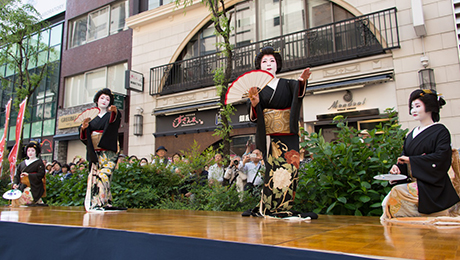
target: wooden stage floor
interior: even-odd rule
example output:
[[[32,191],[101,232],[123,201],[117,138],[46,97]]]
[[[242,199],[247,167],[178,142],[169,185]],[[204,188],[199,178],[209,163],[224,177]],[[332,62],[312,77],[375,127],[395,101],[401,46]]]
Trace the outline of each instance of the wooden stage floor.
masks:
[[[407,259],[460,259],[460,228],[436,228],[431,226],[413,225],[382,225],[377,217],[334,216],[320,215],[318,219],[307,222],[268,219],[251,217],[242,217],[240,212],[215,212],[170,210],[130,209],[126,212],[108,213],[86,213],[83,207],[51,207],[25,207],[17,208],[1,207],[1,220],[35,224],[46,224],[62,226],[90,227],[169,235],[225,241],[232,241],[253,244],[262,244],[283,247],[345,253],[380,259],[402,258]]]

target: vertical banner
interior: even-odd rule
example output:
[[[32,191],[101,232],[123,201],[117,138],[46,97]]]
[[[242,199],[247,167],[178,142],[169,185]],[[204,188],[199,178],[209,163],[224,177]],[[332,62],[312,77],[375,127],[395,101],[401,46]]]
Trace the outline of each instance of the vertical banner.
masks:
[[[7,137],[8,137],[9,123],[11,107],[12,98],[11,100],[11,97],[6,106],[4,130],[2,137],[0,140],[0,177],[2,174],[2,167],[3,157],[5,149]]]
[[[16,130],[15,132],[16,140],[15,144],[10,152],[8,159],[10,163],[10,175],[12,183],[16,169],[16,164],[17,160],[18,152],[20,148],[19,146],[22,132],[24,116],[27,102],[27,96],[20,105],[17,119],[16,124]]]

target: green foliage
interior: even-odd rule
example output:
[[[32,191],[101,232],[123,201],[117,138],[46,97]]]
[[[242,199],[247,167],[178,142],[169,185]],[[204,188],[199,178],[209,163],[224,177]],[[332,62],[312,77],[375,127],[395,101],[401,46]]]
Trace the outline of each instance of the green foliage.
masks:
[[[373,176],[387,172],[402,151],[403,139],[407,132],[397,122],[396,112],[392,109],[386,109],[390,120],[379,124],[376,128],[369,132],[369,138],[360,138],[358,130],[349,126],[343,117],[334,118],[338,128],[338,140],[333,143],[326,142],[320,133],[303,133],[307,140],[300,145],[313,154],[313,160],[304,167],[301,172],[298,190],[296,197],[296,206],[303,211],[313,211],[320,214],[377,216],[382,214],[381,202],[390,189],[387,182],[374,180]]]
[[[178,163],[166,166],[162,164],[155,164],[143,166],[139,166],[138,162],[131,163],[121,163],[115,171],[112,178],[111,189],[113,200],[113,205],[134,208],[182,209],[193,210],[238,211],[243,211],[255,206],[260,198],[246,193],[237,193],[235,186],[225,187],[218,185],[209,185],[206,176],[200,176],[206,165],[214,164],[212,158],[216,152],[210,148],[199,154],[200,146],[196,143],[187,151],[180,151],[185,155],[185,159]],[[88,171],[85,169],[75,174],[69,179],[65,179],[61,176],[55,176],[47,175],[47,195],[44,199],[45,203],[52,205],[71,206],[83,206],[86,192]],[[0,187],[4,193],[8,188],[9,180],[0,182]]]
[[[61,175],[51,175],[47,174],[47,181],[46,186],[47,192],[47,196],[43,198],[44,202],[50,205],[71,206],[83,206],[86,192],[87,182],[87,176],[88,172],[86,168],[83,170],[77,170],[77,174],[73,174],[71,178],[66,179]]]
[[[10,175],[8,174],[2,174],[0,178],[0,191],[1,195],[7,191],[11,189],[11,184]],[[6,205],[10,202],[2,198],[0,200],[0,205]]]
[[[58,66],[57,62],[53,63],[44,63],[43,54],[49,53],[56,56],[57,52],[44,43],[42,38],[48,34],[43,35],[42,30],[48,27],[50,23],[41,20],[38,13],[32,5],[28,4],[22,4],[20,0],[11,0],[7,1],[0,1],[0,68],[4,65],[8,66],[8,70],[16,76],[12,77],[5,77],[0,73],[1,84],[7,91],[7,95],[13,95],[13,107],[17,109],[23,100],[28,96],[27,106],[30,100],[32,95],[39,86],[41,82],[53,73],[53,66]],[[30,111],[26,105],[25,117],[30,118]]]

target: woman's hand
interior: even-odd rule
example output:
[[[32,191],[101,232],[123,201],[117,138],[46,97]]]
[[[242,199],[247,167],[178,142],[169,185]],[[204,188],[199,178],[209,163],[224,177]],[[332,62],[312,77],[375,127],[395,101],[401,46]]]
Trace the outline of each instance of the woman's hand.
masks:
[[[409,164],[410,162],[410,161],[409,157],[405,156],[400,156],[402,157],[398,157],[397,162],[400,164]]]
[[[85,118],[82,124],[81,130],[85,130],[87,127],[88,129],[89,123],[91,120],[91,118]]]
[[[311,68],[306,68],[308,69],[305,69],[299,77],[298,79],[299,81],[303,81],[304,82],[308,80],[311,74],[310,69]]]
[[[251,87],[248,92],[249,99],[250,99],[252,107],[256,107],[260,100],[259,97],[259,91],[257,87]]]
[[[13,184],[12,188],[15,189],[17,189],[19,187],[18,184]]]
[[[391,174],[399,174],[401,173],[399,167],[397,165],[393,165],[389,172]]]
[[[108,109],[109,112],[117,112],[117,109],[115,105],[111,105]]]
[[[21,178],[27,176],[28,176],[30,175],[26,172],[22,172],[20,175]]]

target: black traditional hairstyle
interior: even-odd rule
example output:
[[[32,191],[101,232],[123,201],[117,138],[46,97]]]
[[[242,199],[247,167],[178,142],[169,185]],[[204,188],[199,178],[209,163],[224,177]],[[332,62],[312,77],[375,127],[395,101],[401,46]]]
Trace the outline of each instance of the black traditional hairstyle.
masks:
[[[108,95],[110,97],[110,101],[109,106],[110,106],[114,104],[114,97],[110,89],[106,88],[104,88],[100,90],[95,94],[93,101],[96,105],[97,107],[99,97],[103,94]]]
[[[35,141],[31,141],[26,147],[26,149],[25,147],[27,153],[27,149],[31,147],[35,149],[37,158],[38,156],[41,152],[41,148],[39,143]]]
[[[425,112],[431,112],[431,115],[433,122],[438,122],[440,119],[440,115],[439,115],[441,107],[446,104],[446,101],[442,98],[444,97],[438,96],[438,95],[435,90],[431,90],[427,89],[421,90],[419,89],[412,92],[409,99],[409,114],[411,114],[412,103],[413,101],[418,99],[425,104]]]
[[[255,61],[255,65],[256,69],[261,69],[261,61],[264,55],[273,55],[277,64],[277,69],[276,73],[280,72],[282,68],[282,58],[279,52],[274,50],[274,48],[270,46],[267,46],[262,48],[261,47],[260,51],[256,56]]]

